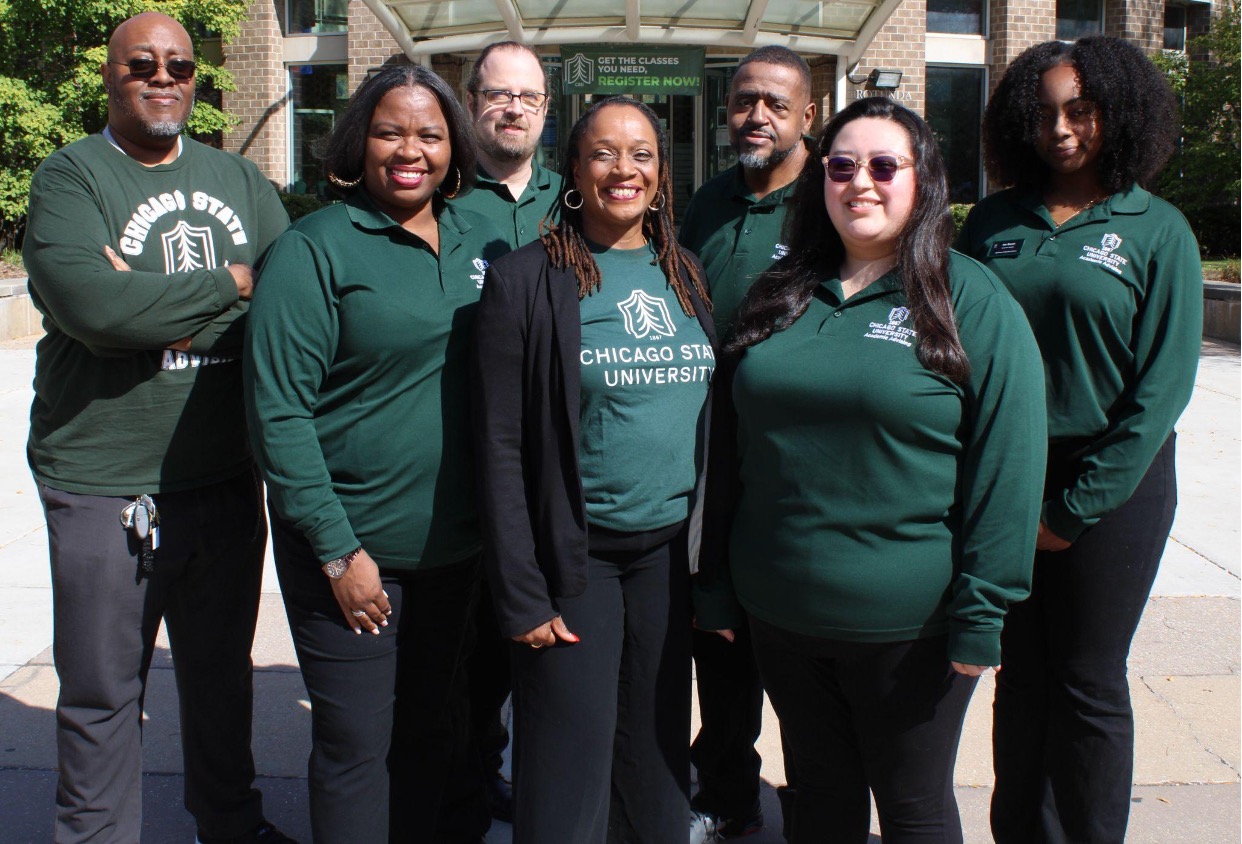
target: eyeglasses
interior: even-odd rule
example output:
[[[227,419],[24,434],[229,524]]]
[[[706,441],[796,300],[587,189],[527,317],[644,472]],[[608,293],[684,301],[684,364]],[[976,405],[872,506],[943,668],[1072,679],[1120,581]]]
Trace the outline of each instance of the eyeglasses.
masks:
[[[913,163],[902,157],[890,155],[879,155],[865,161],[857,160],[844,156],[826,156],[821,159],[828,178],[837,183],[849,183],[854,179],[859,168],[865,166],[872,181],[884,183],[891,182],[896,176],[898,171],[907,167],[912,167]]]
[[[533,112],[539,110],[548,100],[548,94],[533,92],[514,92],[506,90],[490,89],[477,92],[484,96],[487,103],[492,106],[508,106],[514,99],[518,99],[525,110]]]
[[[190,59],[174,58],[164,63],[152,58],[137,58],[124,62],[109,60],[108,63],[127,67],[131,76],[141,79],[148,79],[154,77],[159,67],[163,67],[173,79],[183,81],[193,78],[196,70],[196,62]]]

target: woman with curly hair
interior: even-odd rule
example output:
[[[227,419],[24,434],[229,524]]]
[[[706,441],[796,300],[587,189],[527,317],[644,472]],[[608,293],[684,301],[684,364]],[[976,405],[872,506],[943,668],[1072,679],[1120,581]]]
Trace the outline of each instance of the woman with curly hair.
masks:
[[[500,629],[511,640],[514,712],[514,841],[520,844],[631,842],[685,844],[688,817],[690,670],[689,563],[703,470],[708,386],[714,369],[712,324],[700,264],[677,244],[672,227],[670,162],[664,133],[650,108],[630,98],[612,97],[596,103],[570,130],[559,216],[540,238],[489,267],[478,314],[474,372],[485,561]]]
[[[951,779],[965,712],[979,675],[1000,662],[1000,637],[1008,605],[1027,596],[1042,469],[1045,412],[1035,342],[1018,306],[990,272],[952,250],[945,168],[930,128],[914,113],[884,97],[853,102],[827,124],[795,187],[786,231],[789,254],[756,282],[743,302],[717,382],[708,514],[702,558],[719,564],[695,585],[696,622],[700,628],[730,631],[746,614],[764,686],[780,719],[798,778],[791,843],[861,844],[867,842],[873,793],[885,844],[963,841]]]
[[[1173,427],[1191,396],[1199,353],[1202,317],[1202,277],[1196,241],[1181,213],[1145,189],[1172,153],[1178,118],[1166,79],[1138,48],[1113,37],[1088,37],[1073,43],[1049,42],[1030,48],[1012,63],[984,114],[984,140],[989,176],[1008,188],[976,205],[958,244],[993,270],[1017,297],[1033,327],[1044,362],[1048,415],[1048,459],[1031,598],[1012,609],[1002,637],[1002,669],[998,675],[994,725],[995,787],[992,806],[992,830],[997,842],[1122,842],[1127,825],[1133,766],[1133,719],[1126,675],[1129,647],[1152,586],[1173,519],[1176,500]]]

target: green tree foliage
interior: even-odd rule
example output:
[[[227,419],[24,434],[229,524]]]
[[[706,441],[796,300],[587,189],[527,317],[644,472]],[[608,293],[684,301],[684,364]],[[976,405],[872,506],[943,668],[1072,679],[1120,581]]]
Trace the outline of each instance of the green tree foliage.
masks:
[[[118,23],[142,11],[160,11],[183,22],[192,37],[199,66],[197,81],[200,92],[207,87],[228,91],[237,90],[230,73],[206,59],[200,47],[207,34],[227,40],[237,35],[246,12],[246,0],[0,0],[0,249],[15,245],[24,221],[31,178],[36,167],[51,152],[106,125],[107,104],[99,69],[107,54],[107,40]],[[199,98],[187,127],[192,134],[210,134],[230,128],[235,119]]]
[[[1240,158],[1242,147],[1239,119],[1242,108],[1239,69],[1240,49],[1239,0],[1223,0],[1207,34],[1191,40],[1187,46],[1187,57],[1166,54],[1157,58],[1183,102],[1183,130],[1181,147],[1162,176],[1157,192],[1179,207],[1186,215],[1207,255],[1238,255],[1240,238],[1239,219],[1239,198],[1242,181]]]

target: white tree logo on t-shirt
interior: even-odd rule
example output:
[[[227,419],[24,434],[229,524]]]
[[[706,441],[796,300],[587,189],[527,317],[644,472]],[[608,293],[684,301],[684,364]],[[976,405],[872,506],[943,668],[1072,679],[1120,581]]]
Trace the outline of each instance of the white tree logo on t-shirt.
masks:
[[[653,297],[640,290],[634,290],[630,296],[618,305],[624,319],[625,328],[628,333],[638,339],[666,337],[672,338],[676,332],[668,307],[662,298]]]
[[[182,220],[170,231],[161,235],[165,264],[165,272],[169,274],[192,271],[199,269],[214,269],[216,265],[213,237],[210,227],[194,227]]]

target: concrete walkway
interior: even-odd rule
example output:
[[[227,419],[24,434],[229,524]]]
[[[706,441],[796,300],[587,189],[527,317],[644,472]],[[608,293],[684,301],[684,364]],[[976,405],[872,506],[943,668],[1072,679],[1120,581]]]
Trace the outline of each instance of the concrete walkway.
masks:
[[[1179,513],[1131,656],[1130,673],[1138,725],[1135,784],[1129,843],[1150,844],[1239,842],[1240,771],[1239,588],[1242,565],[1238,532],[1242,462],[1239,347],[1207,341],[1204,346],[1194,397],[1178,428]],[[48,841],[55,795],[54,709],[58,683],[51,662],[51,603],[45,524],[24,455],[34,353],[32,340],[0,344],[0,812],[0,844]],[[284,830],[309,844],[304,763],[309,749],[309,711],[269,559],[254,655],[256,670],[255,755],[269,818]],[[182,777],[175,692],[166,643],[162,642],[151,671],[145,731],[145,844],[193,842],[194,824],[181,805]],[[987,676],[976,691],[968,717],[955,777],[967,843],[988,842],[987,812],[991,780],[989,732],[992,679]],[[761,744],[765,779],[774,785],[784,782],[774,718],[769,711]],[[771,826],[746,840],[750,844],[779,844],[779,815],[774,789],[766,788],[764,799]],[[510,828],[497,823],[488,839],[493,844],[509,844]]]

